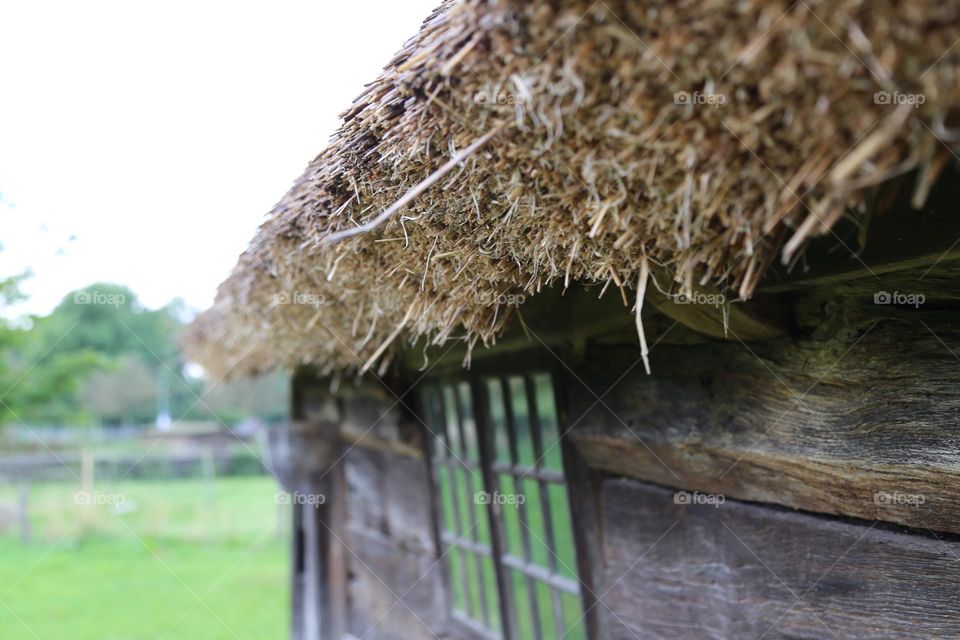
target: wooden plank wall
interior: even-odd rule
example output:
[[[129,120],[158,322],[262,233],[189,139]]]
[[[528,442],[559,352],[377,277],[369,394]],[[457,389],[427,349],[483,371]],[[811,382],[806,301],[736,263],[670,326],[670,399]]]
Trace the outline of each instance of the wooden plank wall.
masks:
[[[960,638],[960,372],[960,291],[955,291],[956,266],[940,265],[927,272],[918,270],[815,288],[794,296],[792,337],[748,344],[669,334],[671,325],[654,318],[653,376],[644,375],[636,346],[597,340],[565,355],[557,370],[562,378],[571,445],[596,472],[579,493],[594,496],[603,569],[592,585],[605,638]],[[874,304],[875,292],[925,295],[919,306]],[[678,504],[677,489],[705,494],[713,504]]]
[[[571,481],[580,525],[591,529],[589,596],[603,638],[960,638],[960,291],[954,292],[957,267],[941,264],[928,271],[906,271],[872,279],[841,282],[790,294],[791,336],[745,344],[734,334],[731,340],[705,339],[654,315],[647,323],[654,377],[644,375],[634,335],[620,331],[550,343],[525,362],[550,363],[558,375],[571,452],[586,465]],[[417,422],[378,382],[339,390],[338,433],[342,448],[345,490],[344,541],[347,571],[346,626],[354,636],[372,638],[431,638],[446,631],[445,582],[435,537],[430,480]],[[920,306],[874,304],[873,295],[882,291],[925,295]],[[722,495],[719,506],[675,503],[676,489]],[[497,371],[497,360],[477,360],[475,371]]]
[[[886,525],[809,514],[729,500],[718,506],[675,503],[675,491],[634,480],[609,478],[601,483],[600,504],[604,574],[594,588],[603,600],[597,607],[611,639],[681,638],[718,640],[735,638],[850,639],[890,638],[907,639],[960,637],[960,543],[956,536],[923,536]]]
[[[444,598],[444,564],[437,559],[427,464],[420,454],[419,429],[409,424],[401,405],[393,406],[395,399],[372,385],[364,389],[347,389],[342,394],[341,434],[343,439],[347,507],[344,543],[348,568],[347,601],[347,630],[356,637],[382,640],[432,639],[443,630],[446,620],[446,606]]]
[[[815,290],[797,300],[795,337],[747,344],[735,340],[671,345],[669,336],[650,353],[654,376],[644,375],[636,346],[595,346],[586,350],[580,362],[564,373],[572,440],[591,467],[671,486],[819,512],[888,521],[936,531],[960,532],[960,319],[958,293],[951,290],[957,272],[933,271],[920,279],[920,272]],[[926,302],[918,307],[873,304],[874,292],[926,293]]]

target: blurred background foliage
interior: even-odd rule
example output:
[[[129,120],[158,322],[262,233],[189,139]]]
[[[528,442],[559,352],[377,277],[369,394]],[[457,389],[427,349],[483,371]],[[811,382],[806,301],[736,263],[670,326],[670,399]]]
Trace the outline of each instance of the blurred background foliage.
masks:
[[[33,426],[64,425],[88,426],[150,425],[169,416],[171,422],[212,420],[230,425],[252,417],[267,423],[281,421],[286,413],[287,391],[282,375],[232,382],[205,379],[190,369],[179,352],[178,337],[189,318],[189,311],[179,299],[157,309],[143,308],[134,292],[122,286],[100,283],[67,294],[50,314],[19,319],[0,319],[0,424],[19,423]],[[23,298],[19,286],[28,273],[0,281],[0,305],[5,306]]]

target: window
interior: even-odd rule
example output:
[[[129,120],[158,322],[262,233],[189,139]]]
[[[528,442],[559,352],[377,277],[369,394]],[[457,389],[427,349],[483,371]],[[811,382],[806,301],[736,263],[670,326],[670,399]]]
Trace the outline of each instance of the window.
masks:
[[[563,638],[580,640],[586,637],[570,510],[565,481],[557,411],[551,378],[545,374],[474,379],[434,385],[425,389],[424,404],[432,437],[431,457],[439,498],[439,526],[448,575],[452,619],[481,637],[515,639]]]

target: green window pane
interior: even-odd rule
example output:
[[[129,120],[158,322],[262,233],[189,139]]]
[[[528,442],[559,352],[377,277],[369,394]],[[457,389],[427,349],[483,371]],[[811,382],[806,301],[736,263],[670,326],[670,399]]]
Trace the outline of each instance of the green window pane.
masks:
[[[453,594],[453,606],[455,610],[466,613],[466,598],[463,589],[463,582],[462,578],[463,572],[461,553],[456,547],[451,546],[447,556],[450,568],[450,581]]]
[[[473,498],[470,494],[467,484],[467,476],[466,471],[462,468],[456,468],[453,470],[455,479],[455,494],[457,502],[456,510],[459,514],[460,520],[460,533],[466,539],[475,540],[477,536],[474,525],[474,512],[471,507]]]
[[[535,588],[540,618],[541,631],[544,638],[559,638],[562,633],[557,633],[555,628],[554,613],[554,609],[552,601],[551,590],[547,584],[540,582],[536,582]]]
[[[500,630],[500,613],[498,605],[499,601],[498,589],[493,561],[489,556],[482,558],[482,573],[483,579],[481,587],[484,589],[490,618],[490,628],[496,630]]]
[[[567,492],[565,486],[554,484],[550,484],[547,489],[551,513],[558,573],[573,578],[577,578],[576,567],[576,558]]]
[[[509,435],[507,424],[507,417],[504,394],[499,379],[487,379],[485,382],[490,404],[489,412],[494,434],[494,457],[499,462],[511,464]]]
[[[513,588],[514,606],[513,608],[516,613],[517,630],[520,638],[527,639],[536,638],[534,631],[533,614],[530,604],[530,593],[528,587],[528,580],[521,572],[514,570],[510,570],[509,573]]]
[[[468,608],[467,612],[470,617],[478,620],[482,620],[482,611],[480,598],[479,581],[479,563],[477,560],[476,555],[471,552],[465,552],[465,558],[467,581],[467,594]]]
[[[473,510],[473,521],[476,525],[474,538],[483,543],[489,545],[491,538],[489,528],[489,520],[488,507],[486,502],[488,493],[484,490],[484,485],[482,475],[479,470],[474,470],[469,474],[472,479],[470,501],[466,507]]]
[[[506,508],[501,510],[504,524],[505,536],[505,545],[507,552],[519,558],[523,557],[522,537],[523,533],[520,522],[519,514],[519,510],[515,508]],[[513,477],[507,474],[500,474],[499,479],[499,490],[505,495],[516,495],[516,490]]]
[[[458,415],[460,416],[464,450],[463,458],[467,461],[475,461],[479,460],[476,426],[473,414],[470,388],[468,383],[462,383],[457,386],[456,391],[460,409]]]
[[[564,593],[561,597],[563,609],[563,618],[565,628],[561,634],[565,640],[586,640],[586,631],[581,598],[580,597]]]
[[[442,390],[443,408],[445,419],[449,450],[448,453],[455,458],[463,458],[464,455],[460,440],[459,427],[459,422],[456,409],[454,390],[452,386],[444,386]]]
[[[542,463],[544,467],[557,470],[563,470],[562,451],[559,442],[558,417],[552,382],[548,375],[541,374],[532,376],[532,384],[536,401],[537,413],[540,425],[543,450],[543,458]]]
[[[453,483],[450,479],[450,469],[442,466],[438,468],[438,479],[441,497],[441,503],[443,528],[447,531],[453,533],[456,531],[456,522],[454,516],[455,512]]]
[[[549,566],[550,553],[545,528],[545,523],[541,507],[539,486],[536,480],[526,478],[521,481],[522,492],[525,497],[524,505],[526,510],[527,522],[527,533],[530,537],[531,557],[532,562],[542,567]]]
[[[530,415],[524,379],[518,376],[508,378],[508,385],[510,392],[510,405],[513,411],[517,442],[519,463],[525,466],[534,466],[536,458],[530,432]]]

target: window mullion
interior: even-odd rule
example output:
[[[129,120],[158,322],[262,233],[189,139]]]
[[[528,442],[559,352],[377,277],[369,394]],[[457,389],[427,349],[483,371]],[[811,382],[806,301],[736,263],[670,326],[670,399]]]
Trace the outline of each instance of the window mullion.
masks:
[[[500,378],[499,382],[502,390],[501,395],[504,403],[505,423],[508,437],[515,492],[522,493],[521,476],[517,474],[520,462],[515,423],[515,419],[509,386],[507,378]],[[536,593],[536,582],[529,574],[524,573],[528,593],[534,637],[538,640],[542,638],[540,614]],[[532,564],[531,542],[525,501],[518,502],[518,513],[521,526],[521,540],[524,564]]]
[[[478,445],[482,475],[486,491],[490,497],[487,503],[494,569],[500,598],[501,627],[504,640],[512,640],[515,636],[515,618],[513,611],[512,585],[507,576],[507,570],[502,561],[504,549],[501,521],[498,513],[500,506],[493,497],[498,493],[497,482],[492,469],[494,457],[493,444],[493,426],[489,409],[489,398],[486,387],[482,382],[471,377],[470,384],[472,402],[476,424]]]
[[[552,573],[558,574],[559,572],[551,506],[549,498],[548,485],[543,479],[539,472],[543,470],[545,453],[543,443],[539,412],[536,395],[536,390],[532,377],[528,375],[523,375],[524,385],[526,393],[531,437],[534,449],[535,467],[538,472],[537,477],[544,529],[548,550],[548,560]],[[565,629],[563,611],[563,606],[560,595],[556,588],[548,584],[554,611],[555,629]]]
[[[470,538],[477,542],[481,542],[478,527],[478,523],[474,521],[476,514],[476,503],[477,489],[474,483],[474,462],[470,457],[466,428],[466,414],[460,398],[459,389],[456,385],[453,389],[453,395],[459,433],[460,450],[459,454],[465,463],[463,472],[466,476],[466,486],[468,494],[464,506],[468,509],[471,517],[467,520],[473,523]],[[482,611],[482,619],[485,626],[491,628],[490,610],[484,580],[483,563],[479,555],[475,553],[470,554],[476,573],[480,604]],[[473,406],[475,434],[478,442],[478,450],[483,451],[479,444],[481,428],[476,416],[475,400],[471,397],[471,402]]]
[[[448,552],[457,554],[459,559],[461,590],[464,602],[464,612],[468,613],[471,607],[467,576],[465,568],[468,554],[459,543],[465,534],[461,529],[461,508],[466,508],[466,505],[461,505],[461,500],[457,490],[458,484],[456,477],[456,470],[452,464],[437,465],[437,474],[446,471],[453,510],[453,518],[455,539],[451,541],[453,548]],[[449,432],[443,389],[438,387],[435,392],[439,406],[438,425],[442,434],[442,445],[448,449],[442,453],[446,461],[453,461],[461,455],[453,450]],[[443,480],[438,477],[438,483]],[[451,453],[455,458],[450,458]]]

